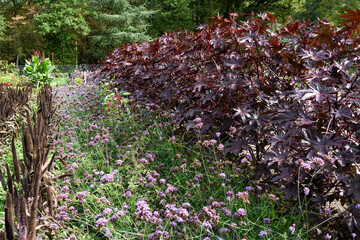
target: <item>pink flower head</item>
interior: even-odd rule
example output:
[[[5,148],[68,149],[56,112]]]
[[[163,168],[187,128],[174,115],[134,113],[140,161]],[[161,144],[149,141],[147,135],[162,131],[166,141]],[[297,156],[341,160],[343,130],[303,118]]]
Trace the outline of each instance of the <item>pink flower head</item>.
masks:
[[[321,167],[324,166],[324,160],[320,158],[316,157],[314,159],[313,157],[313,162],[317,165]]]
[[[196,124],[195,127],[197,129],[201,129],[203,127],[203,123],[199,122],[201,123]]]
[[[242,208],[240,208],[235,214],[240,217],[245,217],[247,214],[246,210]]]
[[[295,231],[295,224],[293,224],[293,225],[289,227],[289,230],[292,235],[294,235]]]
[[[325,239],[331,239],[333,237],[331,235],[327,233],[325,236]]]
[[[267,235],[267,232],[265,231],[259,231],[261,232],[257,235],[261,237]]]
[[[310,190],[309,188],[305,187],[304,190],[305,195],[307,196],[309,194]]]
[[[192,121],[194,121],[194,123],[201,123],[201,118],[196,118]]]
[[[114,174],[104,174],[106,175],[102,176],[101,181],[103,183],[110,183],[114,181]]]
[[[213,139],[209,141],[209,145],[212,146],[213,146],[218,142],[214,139]]]
[[[223,144],[219,144],[217,148],[220,152],[221,151],[224,149],[224,145]]]
[[[237,133],[236,132],[236,128],[234,126],[230,126],[229,129],[229,131],[233,134]]]

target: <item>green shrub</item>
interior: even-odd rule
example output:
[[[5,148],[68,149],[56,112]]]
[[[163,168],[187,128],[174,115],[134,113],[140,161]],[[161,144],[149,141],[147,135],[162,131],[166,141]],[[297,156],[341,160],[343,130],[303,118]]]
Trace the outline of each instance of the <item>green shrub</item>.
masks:
[[[16,65],[13,63],[8,63],[8,61],[0,61],[0,72],[5,73],[14,73],[16,69]]]
[[[36,86],[42,85],[49,84],[52,78],[53,78],[52,74],[55,70],[55,67],[49,58],[45,58],[44,53],[40,58],[40,52],[38,51],[34,51],[34,56],[33,54],[31,60],[26,60],[26,64],[24,68],[24,73],[25,75],[30,77],[29,79],[31,83],[36,84]]]

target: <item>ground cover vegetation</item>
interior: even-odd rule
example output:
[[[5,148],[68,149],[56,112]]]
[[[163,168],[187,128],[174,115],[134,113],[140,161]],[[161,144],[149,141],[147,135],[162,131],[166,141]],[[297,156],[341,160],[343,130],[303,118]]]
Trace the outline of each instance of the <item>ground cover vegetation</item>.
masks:
[[[277,214],[279,198],[275,195],[260,188],[246,177],[251,172],[246,166],[249,159],[245,158],[242,165],[227,161],[223,162],[214,156],[215,150],[223,147],[217,135],[210,139],[211,144],[205,147],[200,144],[191,147],[186,147],[180,136],[174,136],[174,115],[160,111],[158,106],[137,102],[125,93],[118,94],[109,88],[111,83],[93,81],[86,84],[77,74],[70,84],[60,86],[56,89],[55,108],[51,107],[52,97],[48,87],[43,88],[37,93],[39,102],[30,107],[31,100],[28,96],[30,88],[26,88],[24,94],[12,94],[14,88],[6,87],[8,93],[14,100],[18,97],[20,103],[15,105],[5,104],[13,113],[24,113],[21,131],[6,135],[11,154],[2,153],[1,181],[5,192],[4,225],[6,231],[1,233],[2,239],[35,239],[35,228],[38,237],[47,237],[51,239],[134,239],[203,238],[207,239],[221,236],[225,239],[232,239],[237,236],[253,239],[259,237],[270,238],[289,237],[295,234],[306,235],[304,230],[294,227],[301,222],[300,216],[285,217]],[[36,117],[30,119],[31,107]],[[1,97],[5,102],[9,97]],[[8,120],[11,114],[4,115]]]
[[[10,84],[15,86],[24,82],[25,80],[26,79],[22,76],[19,76],[19,74],[17,74],[16,67],[14,63],[10,64],[6,61],[1,63],[0,64],[0,84],[2,85],[6,85]]]
[[[276,26],[275,17],[269,13],[249,16],[245,21],[236,21],[237,14],[230,14],[229,18],[215,17],[210,25],[201,25],[196,32],[181,31],[168,33],[153,41],[127,45],[115,50],[102,62],[103,66],[91,72],[74,72],[68,81],[34,88],[26,84],[0,86],[1,142],[6,150],[1,152],[0,182],[3,188],[0,194],[3,205],[1,239],[154,239],[360,239],[360,214],[358,165],[360,153],[359,140],[360,130],[359,37],[360,11],[345,10],[343,27],[338,28],[323,20],[315,24],[295,21],[283,26]]]

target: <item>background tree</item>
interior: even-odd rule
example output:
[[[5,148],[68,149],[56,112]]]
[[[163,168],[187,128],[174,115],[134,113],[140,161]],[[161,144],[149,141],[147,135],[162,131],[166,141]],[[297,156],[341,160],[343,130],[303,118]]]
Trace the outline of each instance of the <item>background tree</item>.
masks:
[[[293,13],[293,17],[298,20],[300,20],[304,19],[304,20],[313,22],[314,21],[319,17],[321,17],[322,13],[321,15],[320,6],[321,0],[302,0],[298,2],[299,6],[297,11]]]
[[[90,50],[91,54],[97,58],[100,58],[106,55],[109,51],[126,43],[133,43],[139,41],[151,40],[150,36],[146,32],[148,25],[148,19],[154,12],[146,9],[144,5],[138,5],[132,4],[127,0],[104,0],[102,1],[94,1],[93,10],[93,16],[96,21],[90,40],[91,44]]]
[[[6,26],[6,21],[4,16],[0,15],[0,36],[2,36],[5,30]]]
[[[321,19],[326,17],[329,21],[329,22],[335,25],[341,25],[342,19],[336,16],[344,12],[346,8],[353,9],[360,8],[360,0],[345,0],[341,1],[331,0],[301,0],[296,3],[297,7],[295,11],[294,11],[292,15],[295,19],[300,20],[304,19],[312,22],[317,20],[317,18]]]
[[[269,0],[265,1],[261,0],[239,0],[235,1],[231,0],[150,0],[146,1],[148,8],[157,12],[152,16],[151,27],[148,32],[152,36],[159,36],[165,32],[172,31],[178,28],[183,29],[194,30],[198,25],[209,23],[212,17],[218,14],[228,17],[230,13],[234,12],[241,13],[256,13],[269,11],[274,13],[282,22],[286,21],[292,13],[291,11],[293,3],[293,0]],[[241,15],[239,19],[244,19]]]
[[[320,5],[321,18],[326,18],[330,21],[329,22],[335,25],[340,26],[340,25],[343,20],[343,19],[338,17],[336,16],[344,12],[346,8],[355,10],[356,8],[360,8],[360,1],[358,0],[347,0],[343,1],[327,0],[321,0]]]
[[[176,29],[187,29],[191,30],[195,29],[196,25],[194,21],[194,12],[191,5],[193,1],[189,0],[157,0],[155,1],[151,1],[148,5],[150,9],[154,9],[156,11],[151,21],[151,28],[149,28],[148,32],[150,35],[155,37],[161,35],[166,32],[172,31]]]
[[[2,50],[2,46],[1,42],[2,44],[4,40],[4,34],[6,27],[6,21],[5,17],[0,14],[0,60],[4,58],[4,54]]]
[[[296,4],[296,1],[292,0],[271,0],[267,1],[259,0],[252,0],[254,1],[249,1],[249,4],[244,4],[246,5],[242,8],[244,12],[248,13],[252,11],[255,13],[268,12],[272,12],[276,17],[279,22],[284,24],[290,20],[292,12]]]
[[[46,39],[45,43],[45,47],[48,51],[53,52],[61,64],[74,64],[78,65],[79,45],[82,38],[90,33],[90,29],[85,19],[86,10],[87,6],[86,1],[78,0],[41,0],[36,3],[42,6],[40,12],[35,17],[37,31]]]
[[[24,57],[28,56],[32,53],[32,49],[42,49],[42,45],[43,39],[36,33],[35,29],[34,16],[38,10],[35,6],[26,1],[11,1],[2,4],[2,13],[5,17],[6,21],[5,35],[0,39],[0,52],[5,55],[2,59],[16,62],[17,65],[24,62]]]
[[[44,51],[48,54],[54,52],[55,58],[60,60],[59,64],[90,64],[95,63],[113,49],[118,47],[125,43],[148,40],[158,37],[164,33],[178,29],[194,30],[200,25],[209,23],[212,17],[218,14],[222,15],[226,18],[230,12],[249,13],[272,12],[282,24],[292,19],[314,21],[318,18],[327,18],[332,24],[340,24],[342,20],[336,16],[348,8],[353,9],[360,8],[360,0],[345,0],[341,1],[329,0],[204,0],[82,0],[0,0],[0,35],[0,59],[24,64],[24,59],[32,55],[32,49]],[[243,20],[244,16],[240,15],[238,19]]]

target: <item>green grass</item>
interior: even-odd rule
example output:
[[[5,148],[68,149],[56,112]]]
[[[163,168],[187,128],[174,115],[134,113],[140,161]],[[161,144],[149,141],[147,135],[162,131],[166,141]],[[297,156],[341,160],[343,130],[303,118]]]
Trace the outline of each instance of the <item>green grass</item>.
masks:
[[[76,193],[86,191],[87,195],[85,202],[81,204],[77,199],[68,204],[60,200],[59,205],[76,208],[77,212],[69,221],[63,225],[64,229],[71,230],[70,234],[76,234],[78,239],[108,239],[104,236],[108,231],[114,239],[136,239],[148,236],[156,231],[156,226],[161,225],[163,231],[169,232],[170,239],[201,239],[207,236],[211,238],[235,239],[236,236],[251,239],[292,239],[299,234],[304,236],[304,229],[296,228],[295,236],[290,234],[289,227],[294,223],[301,227],[301,215],[281,215],[281,200],[272,200],[269,194],[279,192],[275,189],[270,192],[257,189],[257,183],[249,180],[250,170],[244,166],[239,166],[225,159],[215,159],[215,147],[205,147],[200,144],[189,145],[182,140],[182,136],[176,136],[176,141],[171,142],[176,128],[168,114],[155,110],[151,112],[143,104],[134,109],[132,113],[127,113],[128,105],[118,109],[113,107],[108,116],[91,118],[106,113],[102,105],[85,111],[78,111],[76,108],[89,93],[82,95],[75,93],[69,101],[76,101],[71,105],[62,105],[68,121],[62,123],[63,131],[70,128],[74,133],[62,137],[64,147],[71,143],[72,152],[79,156],[70,160],[65,168],[57,168],[62,173],[71,173],[75,175],[66,182],[56,182],[60,190],[64,186],[70,186],[69,199],[76,199]],[[200,214],[200,222],[213,221],[213,227],[208,230],[200,224],[187,223],[171,226],[176,220],[163,217],[167,204],[174,204],[179,209],[182,203],[189,203],[187,210],[192,217]],[[105,208],[121,210],[124,203],[128,205],[128,213],[115,222],[110,222],[105,232],[104,227],[96,228],[95,215],[101,215]],[[137,199],[145,199],[152,212],[159,211],[162,224],[153,224],[135,216]],[[249,191],[249,204],[240,199],[226,199],[230,190],[234,193],[245,192],[249,185],[253,189]],[[240,208],[246,209],[246,217],[239,218],[226,216],[221,210],[224,206],[233,214]],[[204,215],[204,207],[210,207],[213,202],[222,202],[222,207],[212,209],[217,212],[215,218]],[[96,137],[105,135],[109,138],[109,143],[99,143],[94,146],[86,145]],[[114,176],[114,181],[110,183],[100,183],[100,177],[118,171]],[[177,187],[177,191],[163,198],[158,194],[166,192],[168,184]],[[153,176],[154,170],[160,175],[150,187],[146,181],[146,174]],[[219,233],[220,228],[229,228],[234,222],[238,225],[227,233]],[[101,92],[93,99],[108,99]],[[69,166],[76,161],[78,169],[69,170]],[[90,129],[89,123],[102,127],[97,130]],[[111,204],[102,203],[98,198],[105,197]],[[149,161],[148,153],[156,155],[154,161]],[[218,175],[224,172],[230,183]],[[267,235],[259,238],[260,231],[266,231]],[[149,163],[140,163],[140,158],[146,158]],[[122,166],[115,165],[117,160],[123,160]],[[195,174],[201,174],[202,178],[195,180]],[[165,184],[160,184],[159,179],[167,179]],[[129,190],[133,196],[123,197]],[[81,123],[75,124],[77,118],[83,119]],[[267,218],[271,219],[268,224],[263,221]],[[83,177],[89,174],[94,174],[89,178]],[[139,181],[141,175],[144,181]],[[82,152],[85,156],[79,157]],[[89,213],[84,212],[89,208]]]

